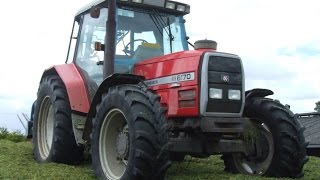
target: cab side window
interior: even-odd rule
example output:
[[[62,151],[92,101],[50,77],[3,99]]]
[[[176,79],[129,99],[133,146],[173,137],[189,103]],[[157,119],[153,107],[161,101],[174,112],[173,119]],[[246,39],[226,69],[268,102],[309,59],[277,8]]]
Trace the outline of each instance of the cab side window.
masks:
[[[71,62],[73,61],[76,47],[77,39],[79,38],[77,38],[79,31],[79,23],[80,22],[76,21],[74,23],[73,29],[71,37],[72,35],[72,37],[70,41],[70,46],[68,51],[67,60],[66,62]]]
[[[103,78],[103,66],[96,64],[100,61],[103,61],[103,51],[95,51],[94,48],[95,42],[99,42],[104,43],[105,34],[106,30],[106,24],[107,8],[101,9],[101,13],[100,17],[96,19],[91,17],[90,14],[85,14],[83,20],[81,28],[80,37],[78,43],[78,47],[76,55],[76,65],[80,68],[84,75],[86,79],[94,80],[98,86],[102,82]]]

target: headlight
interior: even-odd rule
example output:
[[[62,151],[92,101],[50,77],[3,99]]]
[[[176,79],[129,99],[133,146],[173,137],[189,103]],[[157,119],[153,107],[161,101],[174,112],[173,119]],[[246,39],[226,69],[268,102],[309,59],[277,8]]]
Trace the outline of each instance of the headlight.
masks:
[[[185,12],[186,8],[186,6],[184,5],[177,5],[177,9],[178,11]]]
[[[175,3],[171,2],[167,2],[165,7],[168,9],[175,9]]]
[[[132,2],[137,3],[142,3],[142,0],[132,0]]]
[[[210,98],[215,99],[222,99],[222,89],[212,88],[210,88],[209,93]]]
[[[241,91],[239,90],[229,90],[228,93],[228,99],[233,100],[240,100],[241,98]]]

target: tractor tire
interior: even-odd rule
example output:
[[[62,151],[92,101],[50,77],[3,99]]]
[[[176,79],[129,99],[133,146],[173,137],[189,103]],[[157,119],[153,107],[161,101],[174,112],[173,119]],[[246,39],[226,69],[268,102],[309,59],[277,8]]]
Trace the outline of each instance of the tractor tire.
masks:
[[[170,160],[176,162],[181,162],[185,161],[185,157],[187,155],[184,153],[170,152]]]
[[[93,130],[91,135],[92,159],[92,165],[95,172],[99,179],[103,179],[116,180],[120,179],[141,180],[164,179],[166,171],[171,164],[169,160],[168,144],[169,136],[168,132],[169,128],[166,124],[166,110],[160,104],[160,97],[149,91],[145,85],[141,83],[137,85],[123,85],[111,87],[107,93],[103,94],[101,103],[97,105],[97,112],[93,122]]]
[[[59,76],[48,76],[42,80],[38,91],[37,102],[35,108],[33,131],[33,149],[34,157],[39,163],[48,162],[54,162],[68,164],[76,164],[80,163],[83,157],[83,147],[77,146],[73,131],[70,104],[65,86]]]
[[[251,121],[256,127],[258,134],[255,135],[255,140],[251,142],[255,144],[256,150],[259,149],[262,155],[254,155],[247,157],[243,154],[239,153],[229,154],[225,154],[222,156],[225,166],[225,171],[233,173],[255,174],[256,175],[276,177],[282,177],[299,178],[304,176],[303,168],[304,164],[308,161],[308,157],[306,155],[306,148],[307,144],[303,135],[304,130],[291,111],[278,102],[270,99],[258,97],[260,98],[254,98],[246,102],[244,113],[244,116],[250,118]]]

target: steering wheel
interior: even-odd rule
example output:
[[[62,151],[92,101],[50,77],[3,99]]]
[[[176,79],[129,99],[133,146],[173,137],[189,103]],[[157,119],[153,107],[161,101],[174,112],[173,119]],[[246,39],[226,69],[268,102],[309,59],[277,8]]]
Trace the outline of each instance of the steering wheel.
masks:
[[[134,56],[135,52],[134,50],[127,50],[129,49],[129,45],[130,45],[135,42],[140,41],[142,41],[144,43],[148,43],[146,40],[142,39],[136,39],[132,41],[130,41],[127,45],[126,44],[124,49],[123,52],[124,52],[126,56],[130,56],[130,57]]]

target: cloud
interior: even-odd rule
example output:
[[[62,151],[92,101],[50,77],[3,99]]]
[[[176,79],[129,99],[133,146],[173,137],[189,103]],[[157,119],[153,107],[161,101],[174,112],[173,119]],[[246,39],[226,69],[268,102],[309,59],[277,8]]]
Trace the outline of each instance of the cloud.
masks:
[[[246,78],[252,80],[278,80],[276,81],[283,80],[287,80],[292,78],[295,76],[295,72],[291,69],[288,69],[285,65],[278,61],[274,58],[268,59],[270,58],[266,58],[254,59],[244,57],[243,59],[243,63],[245,71]]]
[[[11,99],[2,100],[1,98],[0,103],[0,114],[7,113],[20,113],[24,112],[25,113],[29,113],[31,109],[32,104],[34,100],[29,99],[25,99],[22,101],[18,98],[9,98]]]
[[[5,100],[9,99],[8,95],[6,94],[1,95],[0,93],[0,101],[3,100]]]
[[[1,99],[0,100],[0,127],[2,127],[6,128],[10,131],[21,130],[24,134],[24,130],[23,126],[19,120],[17,116],[17,114],[21,115],[22,112],[26,113],[30,117],[31,105],[33,105],[29,103],[24,100],[22,102],[21,99],[14,99],[6,98],[5,100]],[[28,123],[23,119],[22,118],[24,124]]]
[[[20,1],[17,7],[16,2],[10,1],[1,1],[0,6],[4,8],[0,12],[1,22],[3,26],[0,28],[1,50],[1,57],[0,76],[2,77],[0,80],[0,126],[5,126],[12,130],[17,129],[23,129],[16,116],[17,113],[30,113],[32,103],[36,99],[36,95],[41,75],[45,69],[55,64],[63,64],[65,60],[74,16],[78,9],[91,0],[80,0],[76,2],[59,0],[44,2],[39,0]],[[14,11],[10,8],[7,7],[14,7]]]
[[[306,57],[315,56],[319,56],[320,54],[320,40],[318,41],[304,45],[295,47],[289,47],[281,48],[278,50],[278,54],[281,56],[299,56]]]
[[[17,114],[0,114],[0,127],[6,128],[10,131],[14,131],[19,130],[23,132],[21,133],[24,133],[24,129],[23,126],[19,120],[17,116]],[[23,123],[26,123],[24,120]]]
[[[24,134],[24,130],[23,126],[19,120],[17,116],[17,114],[21,115],[21,113],[25,113],[30,117],[31,108],[33,101],[33,100],[27,98],[11,97],[8,97],[4,98],[0,98],[0,127],[4,127],[8,129],[10,131],[21,130]],[[24,124],[26,125],[26,120],[25,122],[22,118]]]

